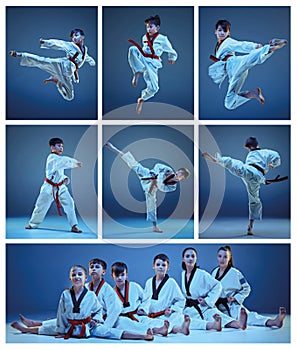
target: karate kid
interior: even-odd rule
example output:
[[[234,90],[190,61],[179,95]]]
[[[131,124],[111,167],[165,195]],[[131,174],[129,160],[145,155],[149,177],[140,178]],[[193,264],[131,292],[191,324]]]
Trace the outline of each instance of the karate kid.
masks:
[[[214,330],[221,331],[222,327],[229,328],[246,329],[247,323],[247,314],[245,309],[241,307],[237,320],[219,311],[215,306],[215,304],[221,292],[221,286],[219,282],[208,273],[200,268],[196,265],[197,257],[197,253],[195,249],[191,247],[185,248],[182,254],[182,267],[184,271],[182,273],[182,292],[186,299],[185,306],[183,312],[191,317],[191,329]]]
[[[144,292],[142,287],[138,283],[134,282],[128,281],[128,269],[126,264],[122,262],[115,262],[112,266],[111,270],[113,279],[115,280],[114,294],[121,303],[121,308],[122,310],[116,324],[116,328],[129,330],[138,332],[146,330],[149,326],[152,330],[153,334],[159,334],[167,337],[169,325],[168,321],[159,320],[151,318],[144,314],[143,310],[139,310],[139,308],[144,299]]]
[[[243,304],[245,300],[250,294],[251,288],[249,284],[243,275],[242,272],[235,268],[233,260],[232,251],[230,246],[223,246],[218,249],[217,254],[218,267],[215,268],[211,273],[213,277],[221,283],[222,289],[220,296],[216,303],[217,308],[225,314],[237,319],[239,318],[240,310],[244,308]],[[280,328],[283,326],[283,322],[286,315],[286,309],[280,306],[278,315],[273,319],[267,316],[260,315],[256,312],[250,311],[245,308],[248,315],[247,321],[247,325],[256,326],[275,327]]]
[[[187,179],[190,174],[189,170],[185,168],[181,168],[174,172],[174,170],[168,166],[160,163],[155,164],[154,168],[150,170],[151,169],[146,168],[136,161],[132,154],[129,152],[124,153],[108,141],[104,146],[108,149],[117,154],[128,166],[131,169],[136,173],[141,183],[142,188],[144,192],[146,200],[147,220],[153,223],[153,232],[163,233],[163,231],[157,226],[157,217],[156,198],[158,190],[162,192],[171,192],[176,190],[178,182]]]
[[[262,216],[262,203],[259,196],[259,192],[261,184],[269,184],[275,182],[279,182],[287,179],[288,177],[279,178],[279,174],[275,179],[270,180],[266,180],[265,176],[269,170],[281,165],[281,159],[279,153],[273,150],[259,148],[259,143],[255,137],[249,137],[245,142],[244,147],[248,150],[248,154],[246,158],[245,163],[239,160],[224,156],[217,153],[214,157],[206,152],[202,154],[205,159],[221,166],[229,170],[230,173],[242,179],[245,185],[248,194],[249,208],[249,222],[247,230],[247,235],[253,235],[253,226],[256,219],[261,220]]]
[[[173,48],[167,36],[163,35],[159,33],[160,25],[160,19],[158,15],[147,18],[144,22],[146,26],[147,32],[142,39],[142,47],[133,40],[129,39],[129,40],[134,46],[129,47],[128,57],[128,61],[133,73],[132,86],[137,87],[140,75],[143,74],[143,77],[147,86],[141,93],[141,97],[137,101],[137,105],[136,110],[137,114],[141,114],[143,103],[154,96],[159,91],[158,78],[158,69],[162,68],[162,62],[161,57],[164,51],[168,54],[168,63],[172,65],[176,61],[178,56],[176,51]]]
[[[61,207],[62,207],[67,217],[72,232],[79,233],[83,232],[76,226],[78,224],[76,215],[74,202],[67,188],[70,180],[64,173],[64,170],[73,168],[82,167],[83,163],[75,159],[62,155],[64,148],[64,144],[62,139],[58,138],[52,138],[49,142],[51,152],[47,158],[45,171],[46,175],[45,181],[41,187],[29,224],[24,228],[29,229],[36,229],[41,224],[53,201],[55,201],[58,211],[58,213],[61,217]]]
[[[287,40],[274,38],[268,44],[264,45],[257,43],[245,41],[238,41],[230,37],[230,30],[231,24],[226,20],[220,20],[216,23],[215,30],[215,34],[217,38],[217,44],[215,50],[215,56],[211,55],[210,59],[216,62],[209,67],[209,75],[215,83],[221,85],[227,75],[229,81],[228,90],[225,99],[224,104],[227,109],[233,110],[252,99],[256,99],[262,105],[266,102],[259,87],[248,91],[241,91],[243,85],[247,77],[249,69],[258,64],[264,63],[267,59],[271,57],[274,52],[287,44]],[[237,53],[245,55],[236,55]]]
[[[57,313],[57,318],[52,320],[41,322],[31,320],[20,315],[22,321],[27,327],[22,326],[17,320],[10,325],[23,333],[50,335],[54,335],[58,338],[62,337],[66,339],[73,337],[78,338],[95,337],[112,339],[153,340],[154,338],[152,331],[149,328],[145,334],[140,334],[131,332],[124,330],[118,330],[108,326],[112,317],[108,321],[106,325],[103,318],[103,306],[100,302],[101,299],[92,291],[86,287],[87,273],[86,269],[80,265],[74,265],[70,271],[70,279],[72,283],[72,288],[64,291],[61,296]]]
[[[169,333],[181,333],[185,335],[189,335],[190,324],[191,322],[189,315],[183,315],[183,310],[185,302],[185,298],[182,293],[176,281],[167,274],[169,267],[169,259],[167,255],[163,254],[159,254],[154,257],[153,264],[153,269],[155,272],[155,276],[146,280],[144,295],[145,293],[144,301],[138,310],[142,309],[144,314],[150,317],[168,321],[169,323]]]
[[[55,39],[40,39],[41,48],[59,50],[64,51],[66,55],[65,57],[57,58],[48,58],[25,52],[9,51],[9,53],[12,57],[16,57],[21,59],[20,63],[22,66],[35,67],[50,73],[50,77],[44,80],[43,85],[51,82],[55,83],[58,91],[65,100],[70,101],[74,99],[74,90],[72,82],[79,83],[79,70],[86,61],[91,66],[95,66],[95,61],[92,57],[88,55],[88,48],[84,45],[85,37],[85,32],[81,29],[73,29],[70,33],[71,41],[66,41]]]

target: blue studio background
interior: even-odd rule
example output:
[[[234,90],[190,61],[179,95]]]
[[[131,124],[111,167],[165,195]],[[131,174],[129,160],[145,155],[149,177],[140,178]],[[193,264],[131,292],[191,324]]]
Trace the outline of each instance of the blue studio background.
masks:
[[[231,7],[227,6],[223,7],[199,7],[199,115],[200,119],[208,119],[212,120],[221,119],[290,119],[290,47],[291,43],[290,32],[290,7],[264,7],[260,6],[254,7]],[[274,38],[284,38],[288,40],[288,45],[274,53],[265,63],[255,66],[249,71],[247,79],[243,86],[243,91],[261,87],[266,103],[262,106],[254,99],[234,110],[228,110],[223,106],[228,84],[226,79],[220,89],[211,79],[208,75],[208,67],[214,62],[209,59],[209,54],[214,54],[215,46],[217,41],[214,33],[216,22],[220,19],[227,19],[231,24],[231,37],[241,41],[250,41],[265,44]]]
[[[45,177],[45,168],[47,156],[50,154],[49,140],[53,137],[60,137],[64,142],[64,151],[62,155],[68,156],[73,158],[84,133],[88,131],[90,135],[88,145],[84,150],[80,151],[81,156],[78,160],[83,161],[83,168],[67,169],[64,173],[70,177],[71,183],[67,186],[71,194],[74,182],[72,179],[74,175],[80,177],[81,185],[85,190],[85,195],[89,187],[97,188],[97,166],[93,166],[97,158],[97,130],[96,126],[87,126],[83,125],[71,126],[62,125],[58,126],[46,125],[42,126],[36,125],[20,125],[16,126],[10,125],[6,127],[6,217],[30,217],[40,189]],[[85,198],[82,196],[74,199],[82,200],[91,218],[97,218],[97,198]],[[57,216],[57,208],[53,202],[48,214]],[[94,178],[92,183],[87,183],[88,175],[84,175],[85,171],[92,172]]]
[[[60,119],[67,120],[79,119],[92,120],[97,119],[97,66],[92,67],[86,62],[79,72],[80,78],[79,84],[74,84],[75,96],[73,101],[64,100],[53,83],[43,85],[42,81],[48,77],[48,73],[36,68],[20,66],[20,59],[10,57],[7,53],[6,62],[6,113],[7,119]],[[85,43],[88,48],[88,54],[97,61],[97,7],[59,7],[49,6],[35,7],[28,6],[24,7],[6,7],[6,52],[12,50],[28,52],[47,57],[65,57],[64,51],[40,49],[39,38],[50,39],[58,39],[70,41],[69,32],[76,27],[84,30],[86,36]]]
[[[190,245],[180,244],[168,244],[149,246],[136,245],[128,246],[121,246],[104,244],[36,244],[6,244],[6,310],[9,320],[17,319],[19,312],[28,316],[38,313],[44,317],[55,317],[57,307],[60,295],[63,289],[70,287],[69,276],[69,268],[75,264],[81,264],[87,268],[88,261],[93,258],[98,257],[106,261],[108,265],[105,280],[114,286],[110,273],[111,265],[116,261],[124,261],[128,266],[129,280],[138,282],[143,288],[146,280],[154,275],[152,265],[154,256],[160,253],[168,254],[170,261],[170,268],[169,273],[181,286],[181,259],[182,251]],[[252,287],[251,295],[245,300],[245,305],[249,310],[253,310],[263,313],[278,313],[278,306],[285,306],[290,314],[290,244],[231,244],[235,266],[242,272]],[[209,272],[218,265],[216,257],[219,244],[193,244],[198,253],[198,265],[203,269]],[[282,288],[277,288],[277,281]]]
[[[259,147],[276,150],[281,155],[281,166],[271,169],[265,177],[270,180],[279,174],[283,176],[289,175],[289,180],[267,186],[261,186],[260,193],[260,197],[263,203],[263,211],[264,217],[290,218],[290,127],[285,125],[276,125],[272,126],[264,125],[253,126],[247,125],[227,125],[213,126],[209,125],[208,129],[217,143],[222,155],[245,161],[247,155],[247,151],[244,147],[245,140],[250,136],[256,136],[259,142]],[[234,176],[226,170],[226,176],[225,193],[218,217],[242,217],[248,215],[248,200],[245,186],[241,179]],[[204,212],[210,191],[210,178],[208,166],[217,166],[207,162],[200,154],[199,190],[200,196],[200,218]],[[200,151],[212,153],[208,145],[200,143]]]
[[[109,141],[121,150],[130,151],[137,160],[146,167],[152,169],[156,163],[161,163],[169,165],[176,171],[181,167],[187,167],[191,172],[190,178],[178,184],[176,191],[166,193],[162,204],[158,199],[158,216],[160,219],[169,217],[173,211],[177,206],[178,201],[182,200],[180,192],[183,191],[183,197],[187,199],[181,207],[178,215],[182,218],[192,218],[193,214],[194,193],[193,188],[194,179],[192,167],[193,167],[193,128],[188,126],[178,126],[172,127],[168,126],[137,125],[120,127],[114,126],[104,126],[103,133],[104,142]],[[112,152],[104,148],[103,153],[103,206],[106,213],[116,220],[119,218],[142,218],[146,219],[145,198],[140,182],[136,174],[132,171],[129,172],[128,181],[124,176],[124,171],[129,171],[128,166]],[[127,198],[127,194],[126,189],[128,185],[129,195],[139,201],[139,206],[144,206],[144,212],[138,214],[128,209],[116,200],[113,191],[123,199]],[[111,183],[111,168],[114,162],[118,162],[119,166],[119,181]],[[170,149],[163,148],[159,142],[165,142],[170,145]],[[162,193],[158,190],[157,199],[162,198]],[[177,153],[177,148],[181,151],[182,155]],[[152,141],[147,141],[151,138],[155,139]]]
[[[159,82],[160,90],[153,98],[147,101],[154,102],[167,103],[182,108],[193,115],[193,94],[194,90],[193,83],[194,68],[193,45],[194,36],[193,7],[150,7],[146,6],[136,7],[127,7],[103,7],[103,115],[117,108],[135,103],[140,95],[141,90],[146,87],[142,77],[140,77],[138,87],[134,88],[131,83],[133,75],[127,60],[128,49],[131,45],[128,41],[129,38],[141,44],[141,38],[146,32],[144,20],[150,16],[158,14],[161,20],[160,33],[167,36],[173,47],[178,52],[178,59],[174,65],[169,65],[167,61],[167,55],[165,52],[162,57],[163,66],[159,71]],[[118,119],[122,119],[120,114]]]

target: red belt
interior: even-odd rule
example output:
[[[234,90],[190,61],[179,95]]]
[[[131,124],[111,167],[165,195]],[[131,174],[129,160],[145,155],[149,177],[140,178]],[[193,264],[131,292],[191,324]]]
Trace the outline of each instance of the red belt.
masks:
[[[68,60],[72,62],[76,66],[76,70],[74,72],[74,76],[76,81],[80,80],[79,79],[79,75],[78,73],[79,67],[75,60],[79,54],[80,53],[76,52],[73,57],[68,57]]]
[[[58,183],[55,183],[50,180],[47,178],[45,178],[45,181],[51,185],[52,185],[52,192],[54,199],[55,202],[57,207],[59,217],[60,216],[62,216],[61,209],[62,207],[59,201],[59,187],[64,184],[64,180]],[[56,193],[55,195],[54,190],[56,187]]]
[[[146,57],[157,59],[158,59],[159,61],[160,57],[152,53],[151,54],[147,53],[144,52],[142,48],[138,43],[131,39],[128,39],[128,41],[138,48],[138,49],[143,56]]]
[[[164,311],[161,311],[153,313],[149,313],[148,316],[150,318],[155,318],[165,314],[165,311],[167,310],[162,310]]]
[[[223,61],[225,62],[226,61],[231,57],[234,55],[229,55],[225,56],[222,60],[219,59],[213,55],[210,55],[210,59],[214,61],[214,62]]]
[[[85,336],[86,328],[86,324],[90,322],[91,321],[91,317],[89,316],[88,318],[77,320],[68,319],[68,321],[71,325],[71,326],[67,333],[64,337],[64,339],[68,339],[71,337],[74,330],[75,326],[81,325],[82,327],[80,334],[78,336],[74,336],[72,337],[78,338],[82,338]]]
[[[139,320],[134,316],[137,312],[137,310],[136,310],[134,311],[133,311],[125,313],[121,313],[120,316],[128,317],[129,318],[134,321],[139,322]]]

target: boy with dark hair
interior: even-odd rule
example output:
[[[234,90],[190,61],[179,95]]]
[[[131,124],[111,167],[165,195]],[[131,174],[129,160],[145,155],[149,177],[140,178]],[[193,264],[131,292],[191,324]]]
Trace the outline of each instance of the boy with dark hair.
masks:
[[[209,68],[209,75],[215,83],[221,85],[227,75],[229,80],[228,90],[225,99],[224,104],[227,109],[232,110],[247,102],[252,99],[256,99],[262,106],[265,100],[259,87],[248,91],[241,91],[243,85],[247,77],[249,69],[258,64],[264,63],[274,52],[287,44],[287,40],[274,38],[268,44],[264,45],[252,42],[235,40],[230,37],[230,31],[231,25],[229,21],[225,20],[218,20],[215,26],[215,34],[217,38],[217,43],[215,49],[215,55],[210,55],[210,59],[215,62]],[[236,53],[245,54],[236,56]]]
[[[71,232],[79,233],[83,232],[77,227],[78,222],[75,212],[75,207],[74,202],[66,186],[70,181],[68,177],[64,173],[64,169],[70,169],[83,166],[82,162],[66,156],[61,156],[64,148],[64,144],[62,139],[56,137],[49,140],[49,144],[51,152],[47,158],[46,165],[46,177],[41,189],[35,205],[35,207],[28,225],[24,228],[29,229],[35,229],[40,225],[49,209],[52,202],[55,201],[58,211],[58,213],[61,217],[61,207],[63,208],[71,228]]]
[[[137,114],[141,114],[143,103],[154,96],[159,89],[158,80],[158,69],[162,68],[162,63],[161,56],[165,51],[168,55],[168,64],[174,64],[178,57],[177,53],[173,48],[170,42],[166,36],[159,33],[160,25],[160,19],[158,15],[154,16],[151,16],[144,21],[148,32],[143,36],[142,41],[143,46],[142,47],[132,39],[127,40],[134,45],[129,48],[128,57],[128,61],[133,73],[132,84],[135,88],[138,84],[139,77],[142,73],[147,86],[141,93],[140,99],[138,97],[136,110]]]
[[[242,179],[246,187],[248,195],[249,205],[249,222],[247,230],[247,235],[253,235],[253,226],[255,219],[262,219],[262,203],[259,197],[259,192],[261,184],[269,184],[273,182],[279,182],[287,179],[287,177],[279,178],[279,176],[271,180],[266,180],[265,175],[271,167],[273,169],[281,164],[281,159],[279,153],[273,150],[259,148],[259,144],[256,137],[250,137],[245,140],[244,147],[248,150],[248,154],[246,158],[245,163],[239,160],[230,157],[222,156],[218,153],[214,157],[205,151],[202,155],[205,159],[221,166],[229,170],[230,173]]]
[[[169,333],[180,333],[185,335],[189,335],[190,323],[191,321],[189,315],[183,315],[183,310],[185,303],[185,299],[176,281],[167,274],[169,267],[169,257],[165,254],[157,254],[153,260],[153,269],[155,272],[155,276],[147,280],[145,285],[144,294],[145,295],[144,300],[139,309],[143,310],[144,314],[152,318],[164,320],[169,322]]]
[[[50,77],[44,80],[43,85],[51,82],[55,83],[59,92],[65,100],[70,101],[74,99],[74,90],[72,80],[76,83],[79,83],[79,76],[78,71],[86,61],[91,66],[95,66],[95,61],[87,52],[88,50],[84,43],[85,39],[85,34],[83,30],[77,28],[70,31],[71,42],[55,39],[40,39],[41,48],[60,50],[65,51],[67,57],[55,58],[48,58],[25,52],[9,51],[9,54],[13,57],[21,58],[21,66],[36,67],[49,73]]]

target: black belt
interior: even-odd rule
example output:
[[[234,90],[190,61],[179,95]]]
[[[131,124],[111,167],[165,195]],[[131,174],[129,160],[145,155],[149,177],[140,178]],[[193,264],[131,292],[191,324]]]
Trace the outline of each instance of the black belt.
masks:
[[[187,298],[186,301],[185,306],[188,307],[193,307],[197,310],[200,315],[201,318],[204,319],[203,314],[199,306],[199,303],[197,299],[193,299]]]
[[[223,305],[224,307],[227,311],[229,316],[231,317],[230,310],[228,303],[228,302],[227,298],[218,298],[217,302],[215,304],[218,309],[220,305]]]
[[[253,167],[261,172],[264,177],[265,175],[265,170],[261,167],[255,164],[248,164],[248,165]]]

